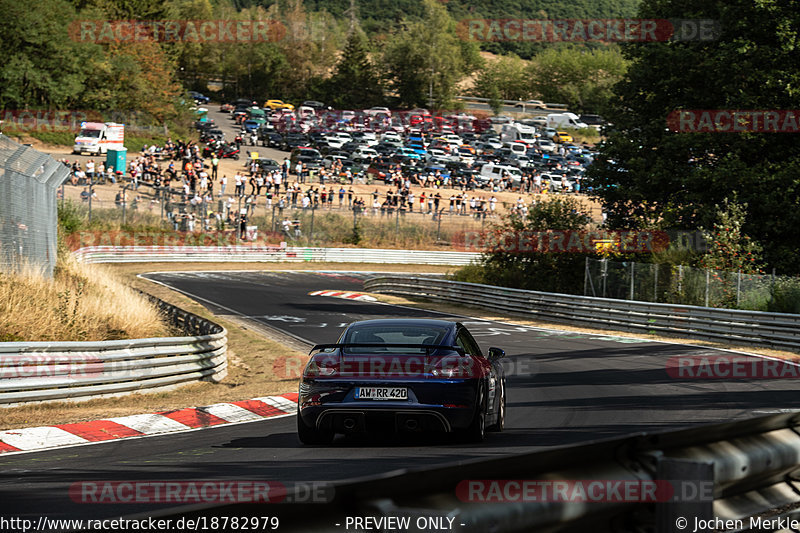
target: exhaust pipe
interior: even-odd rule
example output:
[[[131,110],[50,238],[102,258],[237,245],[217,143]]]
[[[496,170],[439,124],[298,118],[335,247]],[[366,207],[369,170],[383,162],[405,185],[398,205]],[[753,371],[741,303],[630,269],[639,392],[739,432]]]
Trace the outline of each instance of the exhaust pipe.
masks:
[[[356,427],[356,423],[355,419],[351,418],[346,418],[343,423],[344,428],[348,430],[352,430]]]
[[[417,429],[418,429],[419,425],[417,420],[415,419],[408,419],[405,423],[405,428],[408,430],[413,431]]]

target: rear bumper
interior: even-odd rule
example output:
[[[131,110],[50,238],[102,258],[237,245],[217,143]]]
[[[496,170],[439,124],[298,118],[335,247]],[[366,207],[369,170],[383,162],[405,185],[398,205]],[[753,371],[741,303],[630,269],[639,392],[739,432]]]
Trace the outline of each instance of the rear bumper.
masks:
[[[299,413],[306,425],[324,430],[347,434],[358,433],[422,432],[441,433],[448,433],[468,427],[474,416],[474,408],[443,408],[439,406],[416,406],[388,405],[382,406],[353,404],[353,405],[305,407]]]
[[[301,383],[298,404],[298,412],[306,426],[340,433],[385,432],[452,432],[469,427],[474,418],[479,384],[477,379],[462,379],[433,382],[424,380],[412,382],[380,382],[358,383],[330,380],[309,381]],[[356,386],[408,386],[408,400],[360,400],[353,397]]]

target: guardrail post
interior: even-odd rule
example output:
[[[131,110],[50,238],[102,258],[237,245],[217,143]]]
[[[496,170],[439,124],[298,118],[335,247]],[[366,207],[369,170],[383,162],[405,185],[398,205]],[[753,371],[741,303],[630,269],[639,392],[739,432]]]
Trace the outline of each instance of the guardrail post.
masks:
[[[584,296],[588,296],[588,290],[589,268],[589,258],[587,255],[585,258],[585,265],[584,286]]]
[[[653,302],[658,303],[658,264],[653,263],[655,264],[650,265],[654,272],[654,297]]]
[[[630,295],[629,300],[634,300],[634,285],[635,267],[635,263],[633,260],[631,263],[630,276],[631,276],[630,287]]]
[[[607,277],[608,271],[607,272],[608,263],[608,259],[606,258],[602,260],[602,297],[605,298],[606,296]]]
[[[657,465],[656,479],[660,484],[657,492],[671,491],[671,496],[668,501],[660,501],[656,505],[656,522],[655,533],[672,533],[676,531],[695,531],[695,519],[702,520],[713,520],[714,481],[713,463],[670,458],[660,458]],[[672,490],[668,489],[667,482]]]
[[[310,245],[313,239],[314,225],[314,221],[315,211],[316,209],[315,204],[311,203],[311,219],[310,224],[309,239],[309,243]]]
[[[738,271],[737,282],[737,294],[736,303],[738,309],[740,302],[741,286],[742,274],[741,270]]]

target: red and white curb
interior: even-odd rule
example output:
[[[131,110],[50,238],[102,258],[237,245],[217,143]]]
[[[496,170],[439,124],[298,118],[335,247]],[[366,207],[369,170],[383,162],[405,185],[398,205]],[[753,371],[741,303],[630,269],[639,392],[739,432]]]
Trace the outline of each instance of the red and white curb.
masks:
[[[224,424],[250,422],[296,414],[298,393],[288,393],[278,396],[271,396],[194,408],[188,408],[151,414],[141,414],[86,422],[0,431],[0,454],[31,451],[66,446],[72,446],[125,438],[140,437],[184,431]]]
[[[328,290],[326,291],[314,291],[307,294],[313,296],[323,296],[340,298],[354,300],[365,301],[369,301],[373,302],[378,300],[377,299],[366,294],[354,292],[349,292]]]

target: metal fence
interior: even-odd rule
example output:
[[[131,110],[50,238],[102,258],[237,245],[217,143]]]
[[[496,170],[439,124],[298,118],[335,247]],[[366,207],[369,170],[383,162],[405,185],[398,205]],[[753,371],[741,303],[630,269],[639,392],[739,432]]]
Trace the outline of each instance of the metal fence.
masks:
[[[733,310],[671,304],[642,302],[531,291],[453,281],[428,277],[397,275],[379,275],[365,280],[364,287],[367,291],[415,297],[433,301],[451,303],[528,317],[545,321],[587,327],[671,336],[740,345],[748,345],[800,351],[800,315],[739,310]]]
[[[33,402],[69,400],[85,400],[106,395],[119,395],[134,392],[152,392],[191,382],[202,381],[220,382],[227,374],[227,332],[224,327],[147,294],[169,322],[188,336],[88,342],[0,342],[0,406],[5,407]]]
[[[17,143],[0,134],[0,271],[17,271],[24,267],[30,267],[39,270],[46,276],[51,276],[56,262],[57,234],[57,187],[68,177],[69,169],[47,155]]]
[[[487,212],[473,212],[464,204],[460,211],[450,208],[448,198],[440,200],[438,209],[427,203],[422,208],[417,197],[412,211],[381,207],[372,207],[372,193],[360,193],[340,200],[337,193],[333,201],[302,207],[302,194],[281,193],[269,199],[263,191],[259,194],[232,195],[229,188],[221,198],[217,189],[213,195],[199,195],[193,199],[194,194],[181,188],[158,187],[143,181],[135,186],[129,182],[119,189],[114,200],[88,199],[74,205],[79,215],[105,223],[120,223],[126,227],[155,226],[180,232],[230,231],[232,236],[227,243],[234,244],[246,239],[247,227],[257,228],[258,236],[268,232],[280,233],[291,245],[324,245],[350,240],[358,233],[375,237],[392,244],[401,244],[422,239],[450,243],[458,241],[457,236],[465,232],[485,229],[499,218]],[[357,199],[367,204],[363,207],[355,205]],[[291,225],[287,228],[283,223],[286,218]]]
[[[687,266],[677,265],[611,261],[606,259],[596,259],[586,258],[583,295],[617,299],[704,306],[709,307],[760,310],[774,310],[782,312],[800,313],[800,278],[784,276],[747,274],[741,272],[709,271]]]

